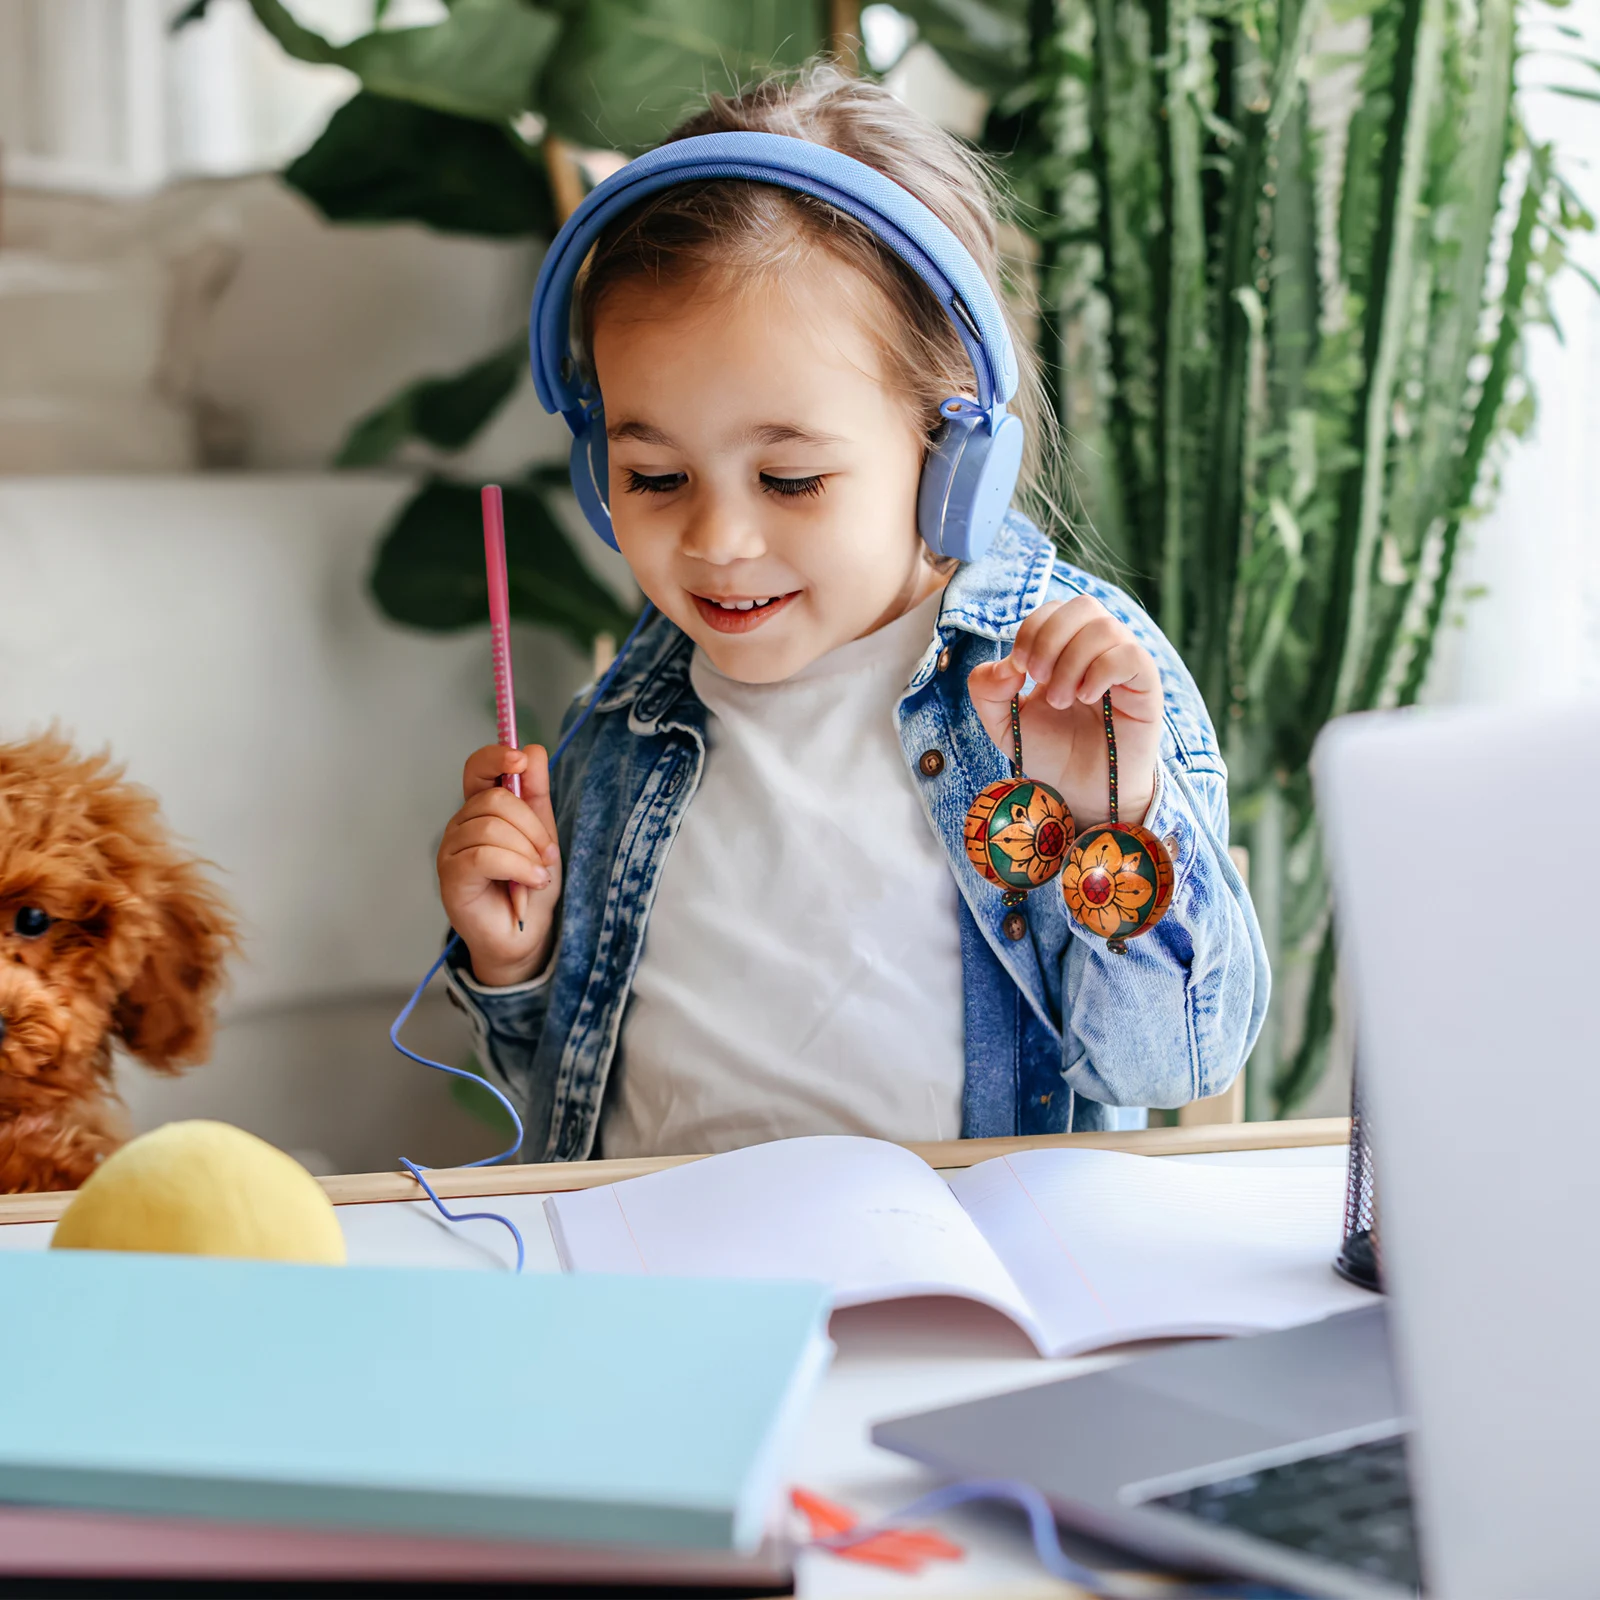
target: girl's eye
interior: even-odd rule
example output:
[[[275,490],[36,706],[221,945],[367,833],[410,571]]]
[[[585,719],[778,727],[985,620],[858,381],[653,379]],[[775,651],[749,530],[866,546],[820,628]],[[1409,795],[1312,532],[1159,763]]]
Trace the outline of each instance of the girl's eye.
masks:
[[[16,934],[25,939],[34,939],[43,935],[53,923],[54,919],[37,907],[23,906],[16,912],[13,927]]]
[[[764,489],[784,497],[799,496],[813,497],[821,494],[824,480],[821,474],[798,478],[785,478],[762,474],[761,482]]]
[[[628,469],[627,474],[626,490],[630,493],[643,493],[658,494],[669,493],[682,486],[686,479],[685,475],[681,473],[657,475],[647,475]]]

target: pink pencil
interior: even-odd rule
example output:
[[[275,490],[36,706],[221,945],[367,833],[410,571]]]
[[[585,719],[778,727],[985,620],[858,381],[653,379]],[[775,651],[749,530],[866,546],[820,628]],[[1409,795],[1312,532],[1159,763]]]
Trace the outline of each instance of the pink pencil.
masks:
[[[501,744],[513,750],[519,749],[516,726],[509,629],[510,624],[508,567],[506,554],[502,490],[498,485],[484,485],[481,495],[497,718],[497,736]],[[519,932],[524,927],[527,887],[513,882],[507,886]],[[500,784],[521,799],[520,774],[503,775]]]

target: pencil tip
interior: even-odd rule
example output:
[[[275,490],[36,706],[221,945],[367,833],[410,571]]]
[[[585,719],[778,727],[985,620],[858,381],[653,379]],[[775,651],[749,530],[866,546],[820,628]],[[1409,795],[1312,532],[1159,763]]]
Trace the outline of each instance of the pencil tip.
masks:
[[[519,933],[524,931],[524,925],[523,921],[519,919],[518,924],[518,929]]]

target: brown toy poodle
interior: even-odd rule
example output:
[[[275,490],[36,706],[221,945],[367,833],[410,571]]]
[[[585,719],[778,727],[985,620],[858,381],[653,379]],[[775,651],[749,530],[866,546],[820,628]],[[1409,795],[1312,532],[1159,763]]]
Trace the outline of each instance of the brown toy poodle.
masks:
[[[151,793],[127,782],[105,753],[84,759],[54,733],[0,747],[0,1193],[76,1188],[120,1142],[111,1073],[114,1040],[153,1069],[172,1073],[206,1058],[211,1040],[214,1001],[237,936],[232,912],[196,861],[175,847]]]

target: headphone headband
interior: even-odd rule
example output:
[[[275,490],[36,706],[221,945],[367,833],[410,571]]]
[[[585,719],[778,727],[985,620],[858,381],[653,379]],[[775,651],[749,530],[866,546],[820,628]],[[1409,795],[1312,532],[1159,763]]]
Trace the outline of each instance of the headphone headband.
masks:
[[[597,536],[616,549],[609,504],[608,452],[601,397],[579,378],[570,350],[572,295],[579,271],[602,230],[623,211],[660,189],[696,181],[731,179],[771,184],[810,195],[857,219],[929,286],[954,326],[974,367],[978,403],[954,396],[942,403],[940,428],[930,441],[918,488],[917,524],[923,541],[939,556],[968,561],[982,555],[1006,515],[1022,461],[1024,429],[1005,407],[1019,385],[1016,358],[998,301],[971,255],[945,224],[909,192],[874,169],[839,152],[798,138],[754,132],[727,132],[674,141],[636,159],[591,192],[552,241],[537,279],[530,320],[530,344],[535,387],[546,412],[561,412],[573,435],[569,474],[580,507]]]
[[[530,317],[530,349],[536,392],[546,411],[564,413],[575,435],[584,428],[587,397],[572,364],[569,345],[571,296],[578,272],[600,233],[620,212],[660,189],[696,181],[734,179],[772,184],[814,196],[861,221],[920,277],[935,295],[963,341],[976,375],[979,403],[984,412],[1000,409],[1015,393],[1018,381],[1015,355],[998,301],[981,271],[951,230],[922,202],[880,172],[836,150],[796,138],[759,132],[724,132],[677,140],[640,156],[594,189],[559,232],[541,266]]]

